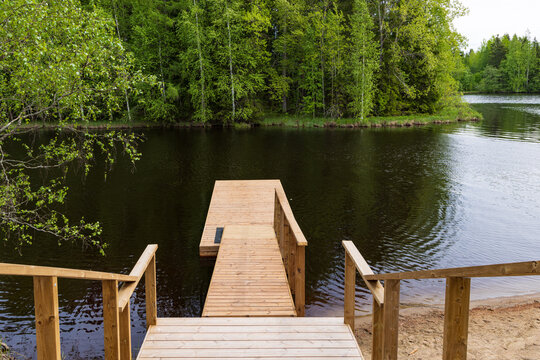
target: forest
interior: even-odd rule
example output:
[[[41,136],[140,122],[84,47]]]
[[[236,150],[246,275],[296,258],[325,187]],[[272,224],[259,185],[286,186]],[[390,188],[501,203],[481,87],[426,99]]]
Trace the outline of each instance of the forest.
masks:
[[[509,93],[528,93],[540,91],[540,47],[537,39],[531,39],[530,33],[520,37],[516,35],[511,36],[507,34],[501,37],[497,35],[484,42],[477,51],[472,50],[468,53],[463,55],[464,69],[458,76],[462,91],[472,91],[492,93],[502,92]]]
[[[46,2],[39,0],[15,0],[0,4],[0,20],[4,25],[0,37],[2,47],[0,89],[0,113],[4,119],[14,120],[19,116],[44,121],[119,119],[126,121],[134,119],[171,122],[186,121],[227,123],[250,121],[272,114],[285,114],[315,117],[364,119],[369,116],[388,116],[418,114],[434,114],[459,102],[457,74],[463,74],[460,52],[464,39],[454,29],[451,21],[467,11],[454,0],[321,0],[178,0],[71,0]]]

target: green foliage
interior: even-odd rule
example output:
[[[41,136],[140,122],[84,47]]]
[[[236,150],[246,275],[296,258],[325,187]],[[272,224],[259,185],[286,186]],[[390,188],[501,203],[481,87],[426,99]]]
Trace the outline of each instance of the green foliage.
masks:
[[[161,83],[161,92],[145,89],[143,97],[130,94],[129,98],[138,101],[137,112],[154,120],[183,120],[221,122],[250,121],[265,113],[279,111],[283,113],[330,117],[402,114],[437,111],[451,102],[458,90],[454,74],[461,71],[458,50],[462,40],[452,26],[453,19],[465,12],[454,0],[368,1],[325,0],[316,2],[303,0],[184,0],[173,2],[162,0],[95,0],[99,6],[106,9],[117,22],[119,36],[134,56],[134,63],[145,75],[154,75]],[[168,93],[173,87],[177,93]]]
[[[68,123],[111,118],[122,113],[126,93],[138,95],[141,84],[152,84],[134,70],[130,53],[126,53],[120,40],[116,37],[112,20],[102,9],[91,7],[84,11],[77,1],[48,2],[36,0],[14,0],[0,3],[0,20],[4,26],[0,29],[0,175],[0,232],[4,241],[8,241],[18,248],[31,243],[36,231],[53,236],[60,241],[80,242],[103,250],[106,244],[100,240],[101,228],[99,222],[87,222],[84,218],[74,223],[59,212],[59,206],[65,202],[68,191],[64,181],[69,164],[77,164],[86,176],[96,158],[103,157],[108,171],[113,165],[120,148],[133,163],[140,155],[135,148],[140,139],[136,135],[117,132],[90,133],[65,127]],[[58,123],[57,135],[49,143],[28,145],[19,140],[20,133],[28,131],[23,126],[32,120],[53,121]],[[39,183],[34,180],[39,173],[45,177]]]
[[[467,54],[463,55],[462,59],[465,70],[455,76],[459,79],[461,89],[465,91],[496,92],[540,92],[540,59],[539,44],[536,39],[531,40],[529,34],[523,37],[504,35],[503,37],[495,36],[483,43],[477,51],[472,50]]]

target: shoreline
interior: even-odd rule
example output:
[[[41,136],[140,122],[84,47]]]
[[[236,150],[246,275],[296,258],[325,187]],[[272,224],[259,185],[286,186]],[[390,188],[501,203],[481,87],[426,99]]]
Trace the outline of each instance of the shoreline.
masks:
[[[469,316],[468,359],[534,359],[540,352],[540,292],[531,294],[500,297],[471,301]],[[444,314],[444,304],[429,305],[403,304],[400,306],[399,327],[399,358],[416,359],[423,359],[442,358],[442,345]],[[371,314],[356,317],[356,325],[355,334],[365,357],[370,359],[371,353]]]
[[[81,130],[134,129],[146,129],[209,128],[230,128],[239,129],[264,128],[344,128],[355,129],[378,128],[404,128],[418,127],[432,125],[440,125],[455,124],[465,122],[478,122],[482,119],[478,116],[450,118],[445,116],[420,116],[415,116],[374,118],[363,122],[354,121],[354,119],[337,119],[335,120],[323,118],[318,119],[285,117],[264,119],[259,122],[247,123],[217,124],[194,122],[161,123],[139,122],[126,123],[122,122],[104,122],[70,123],[62,125],[67,128]],[[47,129],[54,129],[58,127],[59,123],[29,123],[21,125],[21,128],[38,130]]]

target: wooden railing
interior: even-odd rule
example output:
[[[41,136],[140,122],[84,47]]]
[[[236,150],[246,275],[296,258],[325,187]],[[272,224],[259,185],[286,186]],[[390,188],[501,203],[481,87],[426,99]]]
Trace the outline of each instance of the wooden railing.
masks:
[[[33,280],[36,326],[36,336],[37,356],[38,360],[61,360],[58,294],[58,278],[66,278],[98,281],[102,281],[105,360],[128,360],[132,359],[131,348],[131,332],[129,300],[132,294],[143,275],[145,279],[147,327],[156,324],[157,315],[156,306],[156,278],[155,255],[158,245],[148,245],[129,275],[72,269],[0,263],[0,275],[25,276],[32,276]],[[124,282],[119,290],[118,282]]]
[[[304,316],[305,312],[305,249],[307,242],[295,219],[288,202],[283,192],[276,188],[275,195],[274,220],[274,228],[287,274],[291,291],[294,297],[296,311],[298,316]]]
[[[467,355],[468,323],[471,277],[490,277],[540,275],[540,261],[536,261],[479,266],[380,274],[374,274],[369,266],[351,241],[342,241],[345,249],[345,310],[344,322],[354,328],[355,290],[355,279],[357,270],[374,297],[372,319],[372,360],[382,359],[389,360],[397,359],[398,347],[398,328],[400,285],[400,280],[409,279],[423,279],[446,278],[445,306],[443,344],[443,360],[457,360],[466,359]],[[384,280],[384,288],[381,284],[380,280]]]

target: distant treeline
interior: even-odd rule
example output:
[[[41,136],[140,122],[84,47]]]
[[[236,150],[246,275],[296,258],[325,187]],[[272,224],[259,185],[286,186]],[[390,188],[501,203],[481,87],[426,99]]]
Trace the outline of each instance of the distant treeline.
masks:
[[[457,1],[448,0],[178,0],[12,0],[0,2],[0,118],[12,121],[18,118],[53,121],[134,118],[164,121],[236,122],[252,120],[270,114],[284,114],[334,118],[347,117],[362,119],[371,115],[383,116],[436,113],[459,102],[457,72],[462,68],[459,48],[464,39],[453,29],[452,20],[464,12]]]
[[[85,7],[97,6],[103,8],[115,19],[119,36],[134,57],[136,65],[147,75],[154,75],[161,84],[160,96],[145,99],[143,112],[152,119],[187,119],[201,121],[244,121],[270,113],[302,114],[311,116],[364,118],[369,115],[399,115],[415,113],[435,113],[455,100],[458,84],[453,75],[459,64],[459,47],[462,39],[453,29],[452,20],[464,12],[453,0],[324,0],[320,1],[298,0],[184,0],[177,1],[157,0],[83,0]]]
[[[540,92],[540,48],[537,39],[531,40],[529,35],[521,37],[505,35],[501,37],[497,35],[486,41],[482,45],[477,51],[472,50],[468,53],[463,55],[464,70],[458,76],[462,91],[497,92],[513,92],[517,93],[528,92]]]

